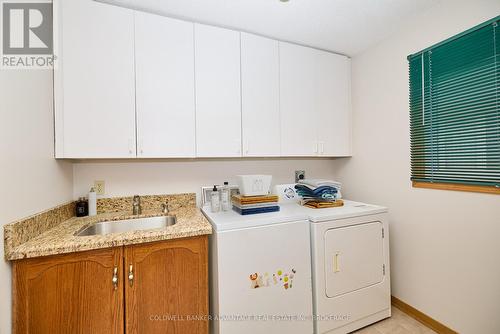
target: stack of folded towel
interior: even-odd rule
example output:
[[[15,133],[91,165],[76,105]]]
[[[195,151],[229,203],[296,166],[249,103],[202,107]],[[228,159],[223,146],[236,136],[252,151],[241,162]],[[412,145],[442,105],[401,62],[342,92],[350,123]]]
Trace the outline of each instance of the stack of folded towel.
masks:
[[[320,179],[304,179],[299,181],[299,182],[295,187],[297,193],[302,199],[301,203],[302,205],[314,208],[323,208],[340,206],[344,205],[340,195],[341,183],[335,181]]]
[[[261,213],[271,212],[275,212],[280,210],[278,203],[278,196],[274,195],[254,196],[249,196],[233,195],[232,198],[233,210],[234,210],[242,215],[256,214]]]

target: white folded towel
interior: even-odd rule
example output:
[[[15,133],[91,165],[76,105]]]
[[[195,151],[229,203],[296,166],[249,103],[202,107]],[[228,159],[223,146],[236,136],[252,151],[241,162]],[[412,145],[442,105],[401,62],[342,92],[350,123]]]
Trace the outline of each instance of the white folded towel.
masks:
[[[328,186],[334,187],[338,189],[336,190],[341,190],[341,186],[342,186],[340,182],[330,180],[322,179],[303,179],[298,181],[298,183],[313,187]]]

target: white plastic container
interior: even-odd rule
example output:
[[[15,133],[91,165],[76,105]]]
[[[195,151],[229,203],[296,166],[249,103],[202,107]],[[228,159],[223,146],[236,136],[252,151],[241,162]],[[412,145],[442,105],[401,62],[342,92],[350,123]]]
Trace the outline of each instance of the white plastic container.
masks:
[[[221,207],[222,211],[229,211],[231,207],[230,190],[230,188],[228,182],[224,182],[224,184],[222,188],[220,190],[220,197]]]
[[[268,195],[270,191],[271,183],[272,179],[272,175],[237,175],[237,181],[239,188],[240,194],[243,196],[257,196]]]
[[[97,200],[96,193],[93,187],[91,189],[88,195],[88,210],[89,216],[95,216],[97,213]]]

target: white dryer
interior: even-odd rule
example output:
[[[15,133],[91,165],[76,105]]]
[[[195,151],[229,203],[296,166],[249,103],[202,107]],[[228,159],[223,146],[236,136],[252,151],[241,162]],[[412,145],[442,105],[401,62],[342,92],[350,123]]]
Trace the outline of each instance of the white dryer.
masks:
[[[345,205],[339,208],[319,209],[304,208],[311,222],[311,236],[313,287],[313,305],[315,317],[315,334],[329,334],[348,333],[383,319],[391,316],[389,249],[389,235],[387,213],[387,209],[383,207],[345,200]]]

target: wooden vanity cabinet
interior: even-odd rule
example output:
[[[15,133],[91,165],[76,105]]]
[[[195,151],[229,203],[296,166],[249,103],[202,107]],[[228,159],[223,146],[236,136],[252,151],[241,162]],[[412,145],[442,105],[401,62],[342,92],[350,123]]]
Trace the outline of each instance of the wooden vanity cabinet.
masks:
[[[129,334],[150,333],[195,334],[208,333],[208,266],[208,237],[197,237],[199,238],[180,239],[171,241],[136,245],[125,247],[125,266],[130,272],[125,273],[127,277],[125,289],[126,329]],[[128,281],[131,272],[134,278]]]
[[[208,334],[208,236],[188,238],[44,257],[13,261],[13,334],[93,333],[98,334],[131,333]]]
[[[123,260],[123,247],[106,249],[14,261],[13,266],[13,334],[54,333],[59,334],[76,333],[124,333],[123,312],[124,308],[123,301],[124,291],[121,271]],[[112,282],[115,267],[117,269],[118,279],[116,290]]]

